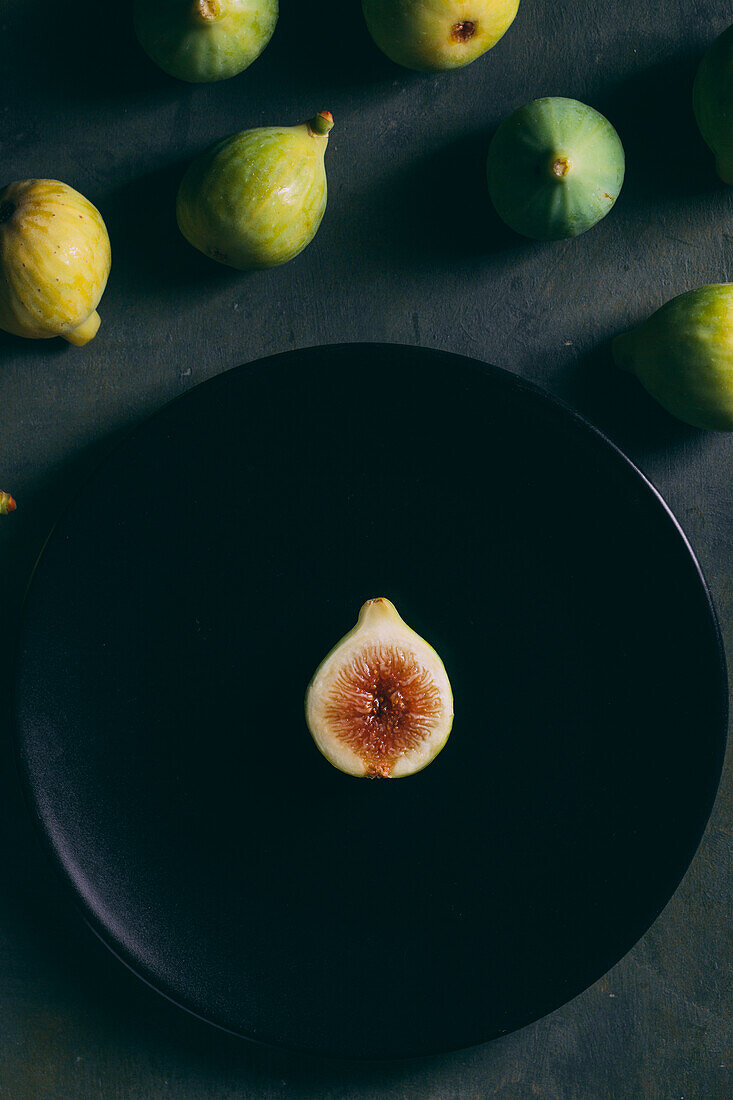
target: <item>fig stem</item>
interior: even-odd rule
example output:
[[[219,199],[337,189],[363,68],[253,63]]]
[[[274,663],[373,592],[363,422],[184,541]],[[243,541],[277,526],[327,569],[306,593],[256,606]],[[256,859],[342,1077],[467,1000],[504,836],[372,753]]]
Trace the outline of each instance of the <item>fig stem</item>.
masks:
[[[205,25],[210,24],[220,19],[224,14],[221,0],[194,0],[192,8],[192,15],[195,21]]]
[[[94,311],[87,319],[74,329],[68,332],[61,334],[68,342],[75,346],[82,346],[89,342],[96,334],[100,326],[101,320],[97,311]]]
[[[572,161],[565,155],[559,154],[555,154],[551,157],[549,166],[551,176],[557,180],[562,180],[572,171],[573,167]]]
[[[0,515],[6,515],[16,510],[17,506],[15,500],[9,493],[0,490]]]
[[[322,111],[317,113],[315,117],[308,122],[308,126],[312,133],[321,136],[328,135],[334,124],[333,116],[330,111]]]
[[[378,597],[366,601],[359,611],[359,623],[370,622],[376,623],[380,621],[388,620],[394,622],[400,622],[400,616],[392,602],[385,597]]]

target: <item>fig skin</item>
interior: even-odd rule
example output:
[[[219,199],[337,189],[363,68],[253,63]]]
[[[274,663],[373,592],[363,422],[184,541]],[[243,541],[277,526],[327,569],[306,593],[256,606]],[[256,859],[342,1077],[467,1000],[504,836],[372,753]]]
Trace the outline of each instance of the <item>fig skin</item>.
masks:
[[[8,493],[4,491],[0,491],[0,515],[7,515],[16,510],[17,505],[13,497]]]
[[[0,191],[0,328],[21,337],[39,339],[61,336],[74,345],[81,346],[93,338],[101,324],[96,309],[106,286],[111,264],[110,242],[104,222],[98,210],[80,193],[56,179],[30,179],[13,182]]]
[[[625,173],[624,151],[616,130],[603,115],[580,101],[559,97],[537,99],[521,107],[501,123],[490,145],[487,161],[487,179],[490,196],[500,217],[514,231],[531,238],[546,241],[570,238],[584,233],[608,214],[620,193]]]
[[[327,191],[324,157],[333,120],[330,112],[321,112],[308,122],[294,127],[270,127],[247,130],[222,140],[196,158],[185,173],[177,197],[177,220],[181,232],[192,245],[214,260],[240,270],[264,269],[285,263],[301,252],[314,238],[325,212]]]
[[[733,184],[733,25],[715,40],[701,61],[693,86],[693,109],[700,132],[715,156],[717,173],[726,184]]]
[[[669,413],[694,427],[720,431],[733,431],[733,284],[712,284],[683,294],[669,301],[636,329],[617,337],[613,343],[613,355],[617,366],[634,374],[652,397]]]
[[[278,18],[278,0],[134,0],[134,25],[139,42],[147,54],[163,71],[176,78],[193,83],[212,82],[230,78],[241,72],[260,56],[272,37]]]
[[[463,67],[475,60],[495,45],[513,22],[519,7],[519,0],[361,0],[367,26],[376,44],[392,61],[409,69],[426,72],[439,72]]]
[[[453,699],[450,683],[442,661],[434,649],[402,620],[393,604],[386,597],[368,600],[361,608],[356,626],[329,652],[319,666],[308,687],[305,700],[306,721],[319,752],[338,770],[357,777],[380,778],[401,778],[423,770],[445,746],[453,724]]]

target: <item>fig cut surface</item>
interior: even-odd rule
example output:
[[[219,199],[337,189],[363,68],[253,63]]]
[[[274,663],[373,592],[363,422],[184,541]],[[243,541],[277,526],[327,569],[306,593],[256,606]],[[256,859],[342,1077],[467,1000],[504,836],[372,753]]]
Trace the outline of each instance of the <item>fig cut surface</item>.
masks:
[[[356,626],[334,647],[319,666],[307,690],[305,704],[307,725],[319,750],[338,770],[358,777],[397,778],[411,775],[427,766],[444,747],[453,723],[453,694],[442,660],[431,646],[404,622],[393,605],[386,597],[368,600],[361,609]]]

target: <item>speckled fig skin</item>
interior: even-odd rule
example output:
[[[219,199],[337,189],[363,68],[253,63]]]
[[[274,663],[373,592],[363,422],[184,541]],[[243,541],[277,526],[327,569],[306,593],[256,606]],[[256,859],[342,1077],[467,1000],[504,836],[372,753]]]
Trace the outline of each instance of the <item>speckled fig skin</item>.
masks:
[[[578,101],[560,97],[536,99],[520,108],[501,123],[490,145],[487,162],[487,179],[490,196],[499,215],[510,228],[527,237],[545,241],[569,238],[584,233],[604,217],[614,205],[623,184],[625,169],[624,151],[615,129],[602,114]]]
[[[278,18],[278,0],[134,0],[134,22],[138,40],[149,57],[164,71],[179,79],[195,83],[211,82],[230,78],[241,72],[260,56],[272,37]]]
[[[437,72],[459,68],[471,63],[495,45],[513,22],[519,7],[519,0],[361,0],[367,26],[376,44],[392,61],[413,70]]]
[[[308,122],[295,127],[270,127],[247,130],[224,139],[199,156],[189,167],[180,186],[177,202],[177,216],[180,230],[191,244],[213,260],[241,270],[265,269],[285,263],[302,251],[315,236],[326,208],[327,192],[324,156],[333,119],[329,112],[321,112]]]
[[[673,416],[695,427],[721,431],[733,431],[733,284],[712,284],[683,294],[668,302],[637,328],[616,338],[613,344],[613,354],[617,366],[634,374],[652,397]]]
[[[110,242],[104,222],[98,210],[79,192],[58,180],[32,179],[14,182],[0,191],[0,328],[19,336],[40,339],[61,336],[71,343],[80,346],[92,339],[101,324],[96,309],[106,285],[111,263]]]
[[[733,25],[715,40],[703,58],[696,75],[693,90],[693,104],[695,116],[702,136],[715,155],[718,175],[726,184],[733,184]]]

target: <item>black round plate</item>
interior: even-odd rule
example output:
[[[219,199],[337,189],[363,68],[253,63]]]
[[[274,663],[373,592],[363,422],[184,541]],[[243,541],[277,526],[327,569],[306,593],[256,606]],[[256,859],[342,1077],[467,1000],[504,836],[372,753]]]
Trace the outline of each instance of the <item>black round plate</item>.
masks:
[[[223,375],[163,409],[112,455],[71,506],[42,554],[28,597],[19,650],[15,723],[24,780],[50,847],[94,929],[133,970],[180,1005],[243,1036],[297,1048],[360,1057],[408,1055],[467,1046],[523,1025],[575,995],[612,965],[648,927],[676,887],[696,848],[715,795],[724,745],[725,689],[723,657],[711,603],[692,552],[670,512],[643,476],[590,426],[512,375],[456,356],[399,346],[359,345],[295,351]],[[455,692],[455,724],[447,747],[422,774],[396,781],[357,780],[334,770],[313,746],[303,718],[304,689],[321,658],[353,624],[364,599],[385,594],[443,657]]]

